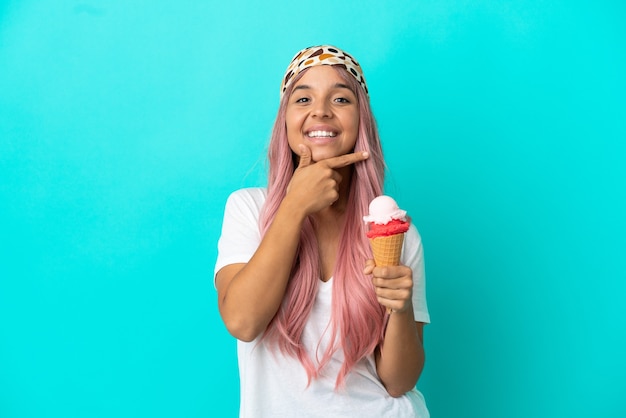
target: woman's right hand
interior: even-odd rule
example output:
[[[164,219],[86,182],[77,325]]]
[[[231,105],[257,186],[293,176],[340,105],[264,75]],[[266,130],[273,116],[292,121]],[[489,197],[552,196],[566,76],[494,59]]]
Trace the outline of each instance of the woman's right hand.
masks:
[[[367,152],[357,152],[334,157],[316,162],[312,162],[311,151],[307,145],[299,144],[300,161],[287,188],[286,198],[290,199],[308,215],[315,213],[332,205],[339,197],[339,188],[342,178],[337,169],[365,160],[370,156]]]

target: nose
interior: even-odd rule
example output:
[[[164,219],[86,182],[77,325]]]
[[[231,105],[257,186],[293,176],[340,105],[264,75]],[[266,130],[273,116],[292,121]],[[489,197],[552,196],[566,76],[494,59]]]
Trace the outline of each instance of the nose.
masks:
[[[314,103],[311,114],[314,116],[322,118],[328,118],[332,116],[332,112],[330,108],[330,106],[328,102],[324,100],[319,100]]]

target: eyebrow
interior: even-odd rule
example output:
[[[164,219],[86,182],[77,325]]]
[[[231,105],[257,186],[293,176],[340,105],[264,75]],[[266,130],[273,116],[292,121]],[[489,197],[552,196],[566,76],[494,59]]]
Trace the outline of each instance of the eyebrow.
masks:
[[[331,87],[334,88],[344,88],[349,90],[352,91],[352,90],[348,85],[341,83],[336,83]],[[311,86],[305,84],[301,84],[301,85],[296,86],[293,91],[311,89]]]

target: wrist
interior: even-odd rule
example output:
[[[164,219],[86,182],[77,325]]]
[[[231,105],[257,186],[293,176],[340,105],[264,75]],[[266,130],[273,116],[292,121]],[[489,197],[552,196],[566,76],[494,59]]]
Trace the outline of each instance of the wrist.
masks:
[[[278,211],[277,216],[283,215],[289,220],[301,224],[307,216],[305,209],[302,205],[292,199],[288,195],[283,198]]]
[[[391,316],[396,316],[413,320],[414,319],[414,315],[412,303],[410,300],[409,302],[406,306],[401,309],[393,309],[389,312]]]

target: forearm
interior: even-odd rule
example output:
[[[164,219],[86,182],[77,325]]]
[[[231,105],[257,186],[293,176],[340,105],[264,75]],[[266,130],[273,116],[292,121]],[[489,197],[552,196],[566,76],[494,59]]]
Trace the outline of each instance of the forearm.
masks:
[[[421,334],[421,324],[417,325],[413,317],[413,312],[412,308],[402,312],[393,312],[390,317],[386,331],[383,345],[377,356],[377,371],[380,378],[390,395],[396,397],[404,394],[415,386],[423,369],[425,357]]]
[[[237,338],[246,341],[251,341],[263,332],[278,310],[282,301],[291,271],[299,240],[301,228],[305,215],[296,205],[285,199],[279,208],[273,222],[268,229],[255,253],[248,263],[230,277],[228,270],[221,278],[219,272],[217,280],[225,282],[218,285],[220,313],[230,333]]]

